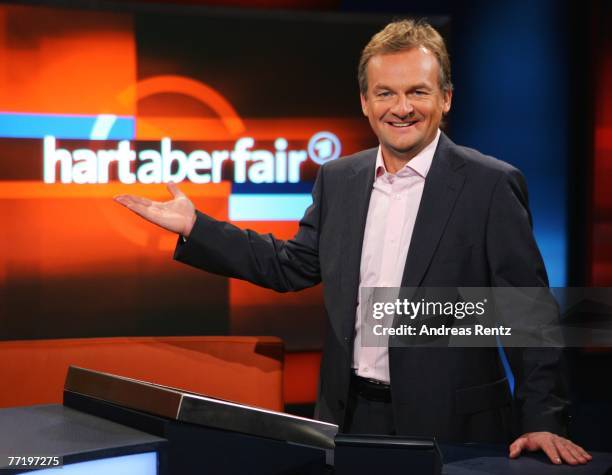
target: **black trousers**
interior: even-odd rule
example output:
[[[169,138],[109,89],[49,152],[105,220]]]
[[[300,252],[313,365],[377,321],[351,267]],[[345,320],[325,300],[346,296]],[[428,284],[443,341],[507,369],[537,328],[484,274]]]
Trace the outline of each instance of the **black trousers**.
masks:
[[[358,434],[396,435],[391,399],[382,402],[379,398],[373,398],[369,397],[360,390],[356,378],[352,377],[351,382],[347,409],[345,429],[344,433]]]

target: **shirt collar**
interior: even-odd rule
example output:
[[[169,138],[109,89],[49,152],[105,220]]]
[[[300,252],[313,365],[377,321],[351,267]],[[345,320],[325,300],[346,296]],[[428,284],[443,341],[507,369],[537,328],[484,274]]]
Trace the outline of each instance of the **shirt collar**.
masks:
[[[410,169],[419,175],[424,178],[426,177],[430,168],[439,140],[441,132],[439,128],[436,135],[437,136],[425,148],[414,157],[401,169],[395,174],[398,176],[403,176],[410,173]],[[375,181],[379,177],[387,173],[382,154],[382,149],[379,144],[377,155],[375,173]]]

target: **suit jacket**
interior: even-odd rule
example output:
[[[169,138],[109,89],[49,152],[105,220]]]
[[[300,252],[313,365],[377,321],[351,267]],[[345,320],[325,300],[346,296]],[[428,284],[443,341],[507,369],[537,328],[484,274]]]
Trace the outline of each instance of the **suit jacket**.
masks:
[[[217,221],[199,212],[191,234],[186,242],[178,241],[175,259],[207,271],[246,280],[281,292],[298,290],[323,282],[325,307],[329,318],[322,359],[316,417],[343,426],[348,398],[362,244],[368,207],[374,180],[376,149],[371,149],[322,165],[313,188],[313,203],[306,211],[294,238],[286,241]],[[425,184],[402,279],[402,287],[432,286],[504,286],[548,286],[545,268],[532,233],[525,180],[519,171],[506,163],[455,144],[442,133]],[[436,437],[448,441],[504,442],[517,433],[541,430],[564,433],[566,413],[565,391],[560,376],[561,352],[554,349],[510,348],[506,350],[516,383],[513,399],[496,348],[413,348],[389,348],[390,377],[395,424],[398,434]]]

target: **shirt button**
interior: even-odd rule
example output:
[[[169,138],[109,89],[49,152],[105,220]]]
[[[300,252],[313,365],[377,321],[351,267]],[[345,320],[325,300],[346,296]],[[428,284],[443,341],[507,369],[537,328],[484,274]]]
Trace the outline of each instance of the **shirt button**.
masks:
[[[369,370],[367,367],[362,370],[367,373]]]
[[[400,194],[396,194],[395,197],[396,200],[400,200],[401,199],[401,195]]]

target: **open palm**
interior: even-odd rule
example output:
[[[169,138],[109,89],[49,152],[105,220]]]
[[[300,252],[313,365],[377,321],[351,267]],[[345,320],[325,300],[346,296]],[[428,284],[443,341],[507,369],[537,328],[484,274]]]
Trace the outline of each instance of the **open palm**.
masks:
[[[149,221],[165,229],[187,237],[189,236],[195,220],[195,207],[188,197],[178,189],[177,185],[173,183],[168,183],[167,188],[174,198],[168,201],[162,202],[153,201],[147,198],[131,195],[117,195],[114,200]]]

